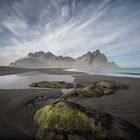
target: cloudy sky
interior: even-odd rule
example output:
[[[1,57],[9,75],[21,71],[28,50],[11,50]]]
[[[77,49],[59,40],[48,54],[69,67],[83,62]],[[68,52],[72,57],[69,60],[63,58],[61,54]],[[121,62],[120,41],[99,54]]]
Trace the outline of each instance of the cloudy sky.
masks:
[[[140,67],[140,0],[0,0],[0,65],[8,65],[12,61],[14,61],[19,58],[24,57],[30,52],[43,51],[50,51],[56,55],[60,55],[77,57],[83,54],[88,51],[92,51],[98,49],[107,55],[109,61],[115,61],[119,66],[124,67]]]

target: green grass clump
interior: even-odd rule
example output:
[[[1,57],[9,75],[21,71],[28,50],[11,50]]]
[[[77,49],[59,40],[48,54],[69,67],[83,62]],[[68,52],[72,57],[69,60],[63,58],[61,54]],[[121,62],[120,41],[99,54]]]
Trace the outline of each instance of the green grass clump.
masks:
[[[45,88],[43,87],[48,88],[73,88],[73,84],[71,83],[67,83],[63,81],[54,81],[50,82],[46,81],[43,81],[39,82],[35,82],[28,86],[35,87],[40,87]]]
[[[93,127],[95,127],[93,121],[84,113],[80,111],[75,110],[68,106],[66,103],[62,102],[58,102],[58,103],[52,105],[48,105],[44,107],[38,111],[36,113],[34,118],[38,125],[39,125],[38,138],[41,139],[47,135],[47,133],[52,132],[56,132],[72,134],[76,132],[80,134],[81,134],[92,131]]]
[[[80,97],[92,97],[95,93],[95,92],[94,88],[90,87],[80,87],[78,88],[74,88],[74,89],[71,93],[71,95],[77,97],[77,96]]]
[[[99,81],[101,82],[97,82],[96,86],[98,87],[107,88],[109,89],[114,87],[112,86],[114,86],[112,82],[108,81]]]
[[[119,83],[112,82],[110,81],[104,80],[102,81],[94,82],[92,86],[85,86],[75,87],[73,90],[67,97],[72,97],[70,96],[75,97],[100,97],[105,95],[109,95],[115,93],[117,90],[122,89],[127,89],[127,86],[119,84]]]
[[[128,139],[129,135],[123,128],[123,126],[121,129],[120,119],[117,123],[120,125],[117,125],[113,122],[116,121],[114,117],[109,114],[104,112],[100,113],[98,112],[91,112],[79,105],[74,104],[64,100],[60,100],[59,102],[45,106],[36,112],[34,118],[35,121],[39,127],[38,128],[37,137],[35,137],[39,140],[55,140],[53,139],[60,140],[64,140],[69,139],[70,134],[75,140],[77,135],[80,139],[88,140],[89,138],[93,138],[96,140],[113,140]]]
[[[94,97],[92,96],[99,97],[104,95],[108,95],[114,93],[116,89],[114,88],[114,84],[112,82],[108,81],[98,81],[100,82],[95,82],[92,87],[91,85],[90,87],[88,86],[78,87],[77,89],[77,87],[73,89],[73,90],[70,94],[70,96],[77,97]]]
[[[104,89],[103,91],[104,95],[108,95],[116,92],[112,89]]]
[[[115,90],[116,92],[119,88],[120,90],[120,88],[117,83],[114,83],[110,81],[102,80],[104,81],[95,82],[94,84],[95,90],[97,93],[98,94],[102,95],[100,96],[105,95],[109,95],[115,93]]]

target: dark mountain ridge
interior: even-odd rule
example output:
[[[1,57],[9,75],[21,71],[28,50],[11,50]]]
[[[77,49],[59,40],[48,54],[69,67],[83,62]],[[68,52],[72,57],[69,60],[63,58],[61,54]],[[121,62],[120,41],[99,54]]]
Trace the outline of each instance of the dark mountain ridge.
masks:
[[[25,58],[18,59],[18,60],[14,62],[9,64],[9,66],[16,67],[36,68],[85,68],[89,67],[94,68],[113,67],[119,67],[113,62],[109,62],[105,54],[101,53],[100,50],[98,50],[91,52],[87,52],[87,53],[77,58],[76,59],[71,57],[65,56],[59,55],[61,56],[57,56],[50,52],[44,53],[46,52],[41,51],[33,53],[29,53]]]

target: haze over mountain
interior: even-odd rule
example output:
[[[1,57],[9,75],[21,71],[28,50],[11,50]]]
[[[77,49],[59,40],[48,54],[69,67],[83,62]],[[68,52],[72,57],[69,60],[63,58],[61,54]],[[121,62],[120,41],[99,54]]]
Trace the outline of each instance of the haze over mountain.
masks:
[[[41,51],[33,53],[30,53],[24,58],[19,59],[13,63],[10,63],[9,66],[18,67],[36,68],[86,68],[90,67],[93,68],[113,67],[117,67],[117,65],[113,62],[108,62],[108,60],[106,56],[98,50],[91,52],[87,52],[87,53],[77,58],[76,59],[71,57],[57,56],[53,54],[50,52],[44,53],[46,52]]]

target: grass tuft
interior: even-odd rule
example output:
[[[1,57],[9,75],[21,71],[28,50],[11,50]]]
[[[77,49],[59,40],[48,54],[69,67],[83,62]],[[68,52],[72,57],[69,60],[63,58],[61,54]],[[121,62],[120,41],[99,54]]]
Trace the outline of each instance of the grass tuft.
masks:
[[[104,95],[109,95],[115,93],[117,90],[122,89],[127,89],[126,86],[113,82],[105,80],[104,80],[102,81],[101,81],[93,83],[93,85],[89,87],[90,86],[85,86],[75,87],[72,92],[67,96],[70,97],[68,96],[76,97],[100,97]]]
[[[67,83],[64,81],[54,81],[50,82],[46,81],[43,81],[39,82],[35,82],[29,85],[31,87],[36,87],[49,88],[73,88],[73,84],[71,83]]]
[[[36,123],[39,125],[38,138],[41,139],[47,135],[47,133],[51,132],[55,132],[72,134],[76,132],[79,134],[81,134],[92,131],[93,127],[95,127],[94,122],[91,118],[90,118],[84,113],[80,111],[75,110],[68,106],[66,103],[62,102],[58,102],[58,103],[52,105],[48,105],[44,107],[38,111],[36,113],[34,118]]]

